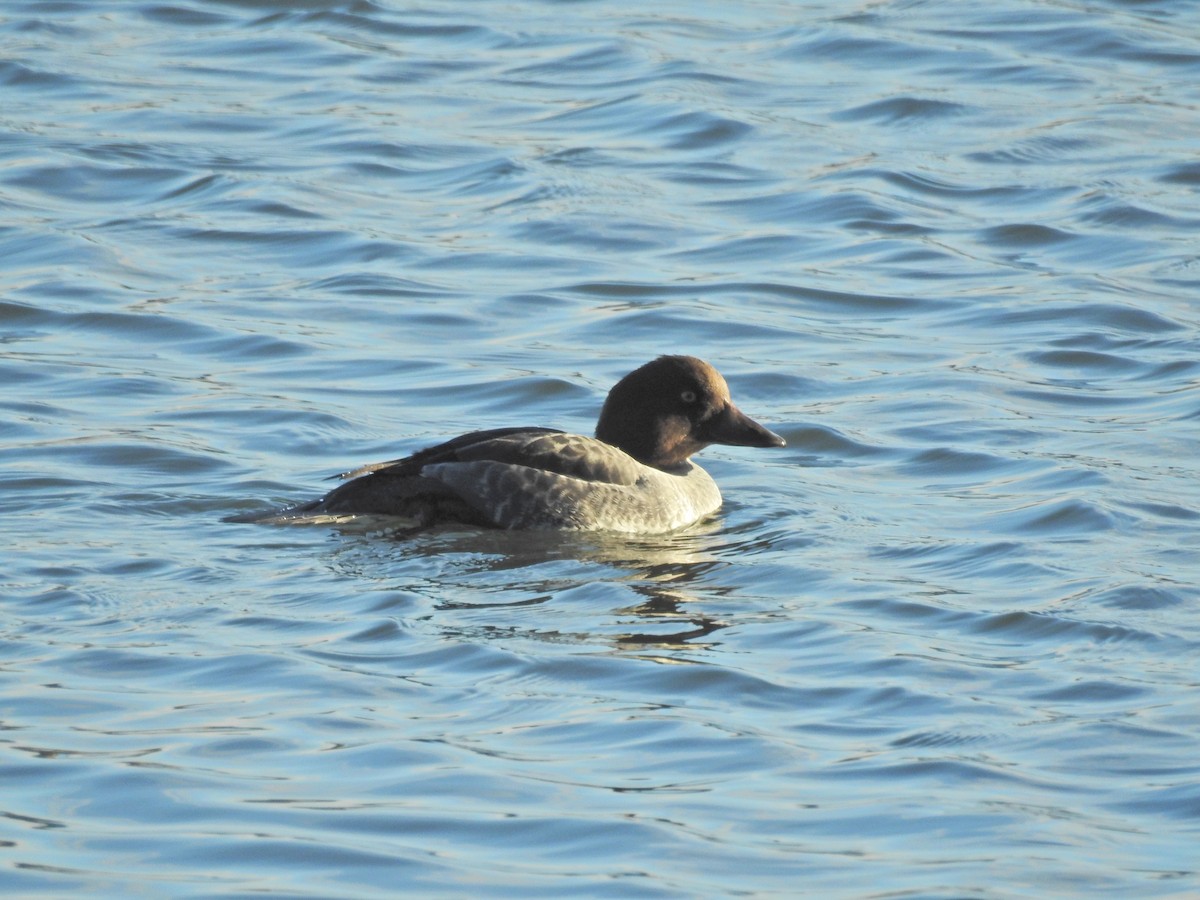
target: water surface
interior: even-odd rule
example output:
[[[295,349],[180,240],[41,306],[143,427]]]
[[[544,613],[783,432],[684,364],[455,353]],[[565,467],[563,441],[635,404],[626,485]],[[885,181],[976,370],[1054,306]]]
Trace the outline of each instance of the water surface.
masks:
[[[632,3],[112,2],[13,0],[0,9],[0,429],[4,562],[0,585],[0,887],[10,896],[453,896],[1190,897],[1200,893],[1199,635],[1200,517],[1200,263],[1200,41],[1187,3],[1061,3]],[[222,523],[224,515],[319,495],[329,475],[479,427],[537,423],[589,432],[608,386],[636,365],[667,351],[702,355],[723,370],[741,407],[789,440],[784,451],[712,448],[702,456],[727,498],[718,518],[672,535],[641,538],[448,531],[402,542],[374,528],[259,528]]]

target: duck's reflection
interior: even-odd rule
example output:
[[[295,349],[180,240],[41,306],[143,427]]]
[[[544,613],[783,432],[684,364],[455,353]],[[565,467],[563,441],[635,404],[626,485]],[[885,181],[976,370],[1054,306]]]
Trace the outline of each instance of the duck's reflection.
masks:
[[[446,531],[388,541],[354,528],[363,540],[350,542],[336,556],[338,569],[362,577],[388,580],[392,586],[425,595],[438,613],[454,613],[437,622],[444,635],[476,640],[506,636],[546,641],[594,644],[598,641],[616,649],[643,652],[653,648],[707,648],[710,636],[731,624],[703,609],[736,590],[719,576],[731,563],[719,556],[721,523],[713,520],[676,533],[653,537],[550,532]],[[538,625],[530,625],[529,606],[549,607],[538,615]]]
[[[633,585],[634,590],[645,595],[647,599],[641,603],[618,611],[621,615],[635,616],[647,623],[661,624],[667,630],[624,633],[612,637],[618,648],[632,650],[657,647],[666,648],[688,645],[693,647],[710,646],[704,640],[708,635],[727,627],[729,623],[696,611],[688,611],[686,607],[693,598],[681,591],[652,584]]]

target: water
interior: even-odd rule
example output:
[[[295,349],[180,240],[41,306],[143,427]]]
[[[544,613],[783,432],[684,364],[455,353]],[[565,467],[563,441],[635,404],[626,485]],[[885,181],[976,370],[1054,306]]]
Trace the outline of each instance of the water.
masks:
[[[1200,892],[1199,692],[1200,382],[1200,45],[1192,3],[832,3],[431,3],[10,0],[0,7],[0,356],[4,566],[0,581],[0,887],[7,896],[447,896],[1196,897]],[[700,354],[724,371],[739,406],[789,440],[781,452],[712,447],[702,457],[727,497],[716,521],[657,538],[447,532],[401,542],[365,529],[259,528],[221,523],[223,515],[319,495],[325,476],[479,427],[537,423],[588,431],[610,384],[664,351]]]

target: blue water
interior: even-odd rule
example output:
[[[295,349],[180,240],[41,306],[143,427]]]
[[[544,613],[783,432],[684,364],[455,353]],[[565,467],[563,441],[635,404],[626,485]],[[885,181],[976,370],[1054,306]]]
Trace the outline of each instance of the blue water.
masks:
[[[0,892],[23,897],[761,896],[971,898],[1200,896],[1200,238],[1200,36],[1193,4],[1170,2],[572,2],[362,2],[9,0],[0,6],[0,547]],[[222,523],[224,515],[318,496],[330,475],[480,427],[535,423],[589,432],[608,387],[633,367],[667,351],[701,355],[721,368],[743,410],[788,438],[784,451],[711,448],[701,457],[727,498],[716,520],[658,538],[447,532],[402,541],[368,528],[270,528]]]

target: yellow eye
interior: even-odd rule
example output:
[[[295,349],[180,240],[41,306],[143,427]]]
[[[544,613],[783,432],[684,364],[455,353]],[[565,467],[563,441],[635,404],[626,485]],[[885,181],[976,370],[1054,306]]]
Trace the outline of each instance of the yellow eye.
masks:
[[[689,404],[696,402],[697,398],[696,393],[690,390],[686,390],[681,393],[681,398],[684,403]]]

